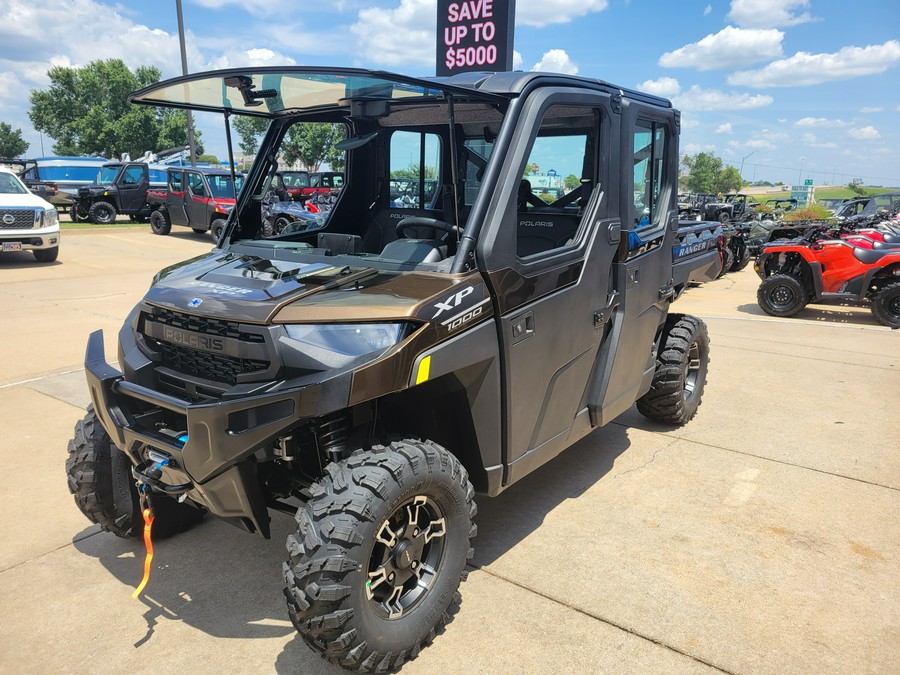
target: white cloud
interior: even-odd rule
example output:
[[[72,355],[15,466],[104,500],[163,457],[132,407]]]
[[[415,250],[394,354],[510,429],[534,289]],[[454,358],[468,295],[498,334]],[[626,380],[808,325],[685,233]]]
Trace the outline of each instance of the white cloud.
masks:
[[[688,115],[682,115],[680,124],[682,129],[687,129],[696,128],[700,126],[700,121]]]
[[[750,149],[759,150],[763,149],[767,150],[771,150],[777,147],[767,139],[752,139],[742,143],[735,141],[729,141],[728,145],[732,147],[745,150]]]
[[[569,23],[576,18],[605,10],[608,6],[608,0],[519,0],[516,4],[516,25],[525,25],[541,28],[549,25]],[[434,8],[434,0],[430,0],[429,4]]]
[[[733,131],[731,123],[725,123],[720,125],[716,128],[715,133],[729,135],[733,134]]]
[[[231,50],[209,61],[209,68],[214,69],[255,66],[296,65],[296,61],[290,57],[273,51],[267,48],[253,48],[243,51]]]
[[[708,144],[688,143],[681,148],[682,152],[688,154],[695,154],[699,152],[711,152],[716,150],[716,146],[712,144]]]
[[[674,104],[678,109],[695,111],[702,110],[742,110],[770,106],[774,101],[773,97],[766,95],[752,95],[747,93],[725,92],[713,89],[704,90],[695,85],[672,100]]]
[[[755,87],[787,87],[811,85],[868,75],[881,73],[900,62],[900,41],[891,40],[880,45],[871,45],[864,47],[845,47],[834,53],[814,54],[807,52],[799,52],[793,56],[773,62],[760,69],[735,72],[728,77],[728,84]]]
[[[806,117],[800,119],[794,123],[794,126],[801,128],[827,127],[834,128],[846,127],[847,123],[839,119],[816,118],[810,117]]]
[[[708,4],[705,8],[703,14],[705,16],[709,15],[712,11],[712,9],[713,9],[711,4]]]
[[[813,148],[832,149],[837,148],[837,144],[833,142],[827,142],[823,143],[818,141],[817,137],[811,133],[806,133],[802,135],[802,140],[805,145]]]
[[[731,10],[725,18],[742,27],[755,28],[786,27],[812,21],[813,17],[808,12],[796,13],[809,7],[809,0],[732,0]]]
[[[282,12],[282,7],[277,3],[272,2],[269,0],[192,0],[192,3],[209,9],[218,10],[226,9],[232,7],[243,10],[255,15],[265,16],[269,16]]]
[[[862,107],[859,112],[864,114],[879,113],[884,111],[884,107]]]
[[[566,52],[561,49],[552,49],[544,53],[540,61],[533,66],[534,71],[561,73],[571,75],[577,75],[578,71],[578,67],[571,60]]]
[[[710,34],[699,41],[665,53],[659,58],[658,64],[663,67],[693,68],[702,71],[729,69],[778,58],[783,55],[781,44],[785,33],[775,29],[744,29],[727,26],[716,34]]]
[[[367,61],[396,66],[407,66],[411,64],[429,66],[434,64],[435,52],[435,0],[401,0],[400,5],[392,9],[366,8],[359,11],[356,22],[349,29],[357,39],[359,44],[359,51],[365,50]],[[385,36],[394,36],[399,39],[385,39]]]
[[[655,80],[648,80],[636,85],[636,89],[643,92],[667,98],[677,95],[682,90],[677,79],[669,77],[662,77]]]
[[[524,62],[522,55],[519,51],[513,49],[513,70],[520,70]]]
[[[850,129],[847,133],[854,138],[863,140],[880,138],[880,133],[876,128],[870,125],[865,127]]]

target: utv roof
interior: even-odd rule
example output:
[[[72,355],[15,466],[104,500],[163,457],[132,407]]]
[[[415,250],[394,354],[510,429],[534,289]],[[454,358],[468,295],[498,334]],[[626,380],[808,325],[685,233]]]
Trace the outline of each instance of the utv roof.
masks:
[[[615,86],[600,80],[548,73],[505,72],[501,73],[466,73],[446,78],[414,78],[388,72],[346,68],[294,67],[261,67],[213,71],[184,76],[160,82],[133,93],[128,98],[132,103],[218,112],[225,112],[271,118],[289,114],[327,108],[348,107],[354,102],[394,101],[408,103],[442,100],[448,95],[468,100],[501,103],[517,96],[534,84],[554,84],[575,86],[614,93],[662,107],[671,108],[669,100]]]

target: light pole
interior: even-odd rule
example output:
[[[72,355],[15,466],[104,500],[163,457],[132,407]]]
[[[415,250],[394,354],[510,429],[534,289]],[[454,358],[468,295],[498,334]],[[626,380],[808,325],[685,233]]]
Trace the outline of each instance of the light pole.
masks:
[[[746,155],[741,159],[741,163],[739,171],[742,181],[743,179],[743,170],[744,160],[750,157],[759,150],[757,149]]]
[[[181,0],[176,0],[176,5],[181,57],[183,75],[188,75],[183,21]],[[191,110],[186,110],[188,140],[190,152],[190,158],[191,166],[196,166],[196,156],[192,115]]]
[[[798,185],[802,185],[803,182],[802,175],[803,162],[804,162],[806,158],[802,156],[800,158],[800,172],[798,180]]]

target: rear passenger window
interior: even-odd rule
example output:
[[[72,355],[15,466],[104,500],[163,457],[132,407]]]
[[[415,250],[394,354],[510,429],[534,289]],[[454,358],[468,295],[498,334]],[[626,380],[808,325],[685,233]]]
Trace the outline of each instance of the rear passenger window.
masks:
[[[664,125],[654,122],[638,121],[634,134],[634,225],[636,230],[660,223],[661,187],[663,183],[663,174],[666,146]]]
[[[173,192],[183,192],[183,172],[169,172],[169,190]]]
[[[190,173],[187,175],[188,179],[188,184],[193,195],[199,197],[203,197],[207,196],[202,176],[194,173]]]
[[[440,139],[436,134],[404,131],[395,131],[391,137],[390,156],[390,196],[391,208],[401,208],[422,209],[433,208],[438,196],[440,160]]]

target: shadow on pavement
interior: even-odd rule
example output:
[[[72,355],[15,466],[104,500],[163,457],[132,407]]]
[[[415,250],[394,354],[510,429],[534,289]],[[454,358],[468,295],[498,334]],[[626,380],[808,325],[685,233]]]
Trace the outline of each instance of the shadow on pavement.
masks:
[[[30,251],[21,251],[17,252],[6,252],[0,253],[0,270],[5,269],[45,268],[50,267],[54,267],[62,264],[62,260],[58,260],[51,263],[46,263],[38,262],[34,256]]]
[[[495,498],[477,497],[479,512],[476,520],[479,529],[475,544],[475,557],[472,564],[478,567],[492,563],[540,526],[547,515],[566,500],[576,498],[592,486],[611,470],[616,460],[630,445],[626,427],[614,423],[595,431],[525,478],[515,484]]]
[[[281,674],[304,672],[340,674],[343,670],[326,662],[308,648],[288,620],[282,592],[281,563],[285,557],[284,542],[295,521],[280,513],[272,513],[272,539],[264,540],[210,517],[188,532],[155,542],[151,578],[139,601],[145,605],[146,634],[134,644],[135,649],[152,641],[159,619],[180,621],[209,635],[224,638],[281,638],[293,635],[276,658],[275,671]],[[617,457],[630,446],[626,426],[610,425],[593,433],[494,499],[481,496],[477,521],[479,527],[474,564],[480,566],[490,564],[541,525],[547,514],[568,499],[576,498],[610,471]],[[142,539],[121,539],[91,527],[73,537],[73,546],[83,554],[97,559],[130,593],[141,580],[145,550]],[[461,607],[455,604],[449,610],[450,622]]]
[[[879,326],[883,325],[873,316],[867,303],[847,303],[828,305],[809,305],[789,319],[810,323],[829,323],[868,326]],[[770,317],[756,304],[745,304],[737,307],[738,312],[761,317]]]

